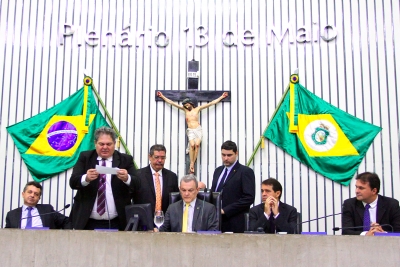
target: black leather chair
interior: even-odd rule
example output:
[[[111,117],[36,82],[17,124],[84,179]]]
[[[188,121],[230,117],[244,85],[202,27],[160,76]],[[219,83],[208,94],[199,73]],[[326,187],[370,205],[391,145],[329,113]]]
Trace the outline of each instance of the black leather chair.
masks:
[[[203,200],[212,204],[216,207],[216,211],[218,222],[218,228],[220,231],[221,227],[221,210],[222,206],[221,201],[221,196],[220,192],[207,192],[199,191],[197,197],[198,199]],[[181,196],[179,192],[172,192],[170,193],[169,204],[170,204],[174,203],[180,200],[181,200]]]

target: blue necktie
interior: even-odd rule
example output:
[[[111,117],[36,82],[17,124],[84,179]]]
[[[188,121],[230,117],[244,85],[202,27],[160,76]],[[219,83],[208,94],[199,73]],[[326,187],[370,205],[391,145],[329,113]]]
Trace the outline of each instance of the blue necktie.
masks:
[[[370,206],[368,203],[365,207],[363,222],[363,230],[365,231],[369,231],[370,229],[370,227],[371,223],[369,210]]]
[[[226,168],[225,167],[225,171],[221,180],[220,181],[220,182],[216,190],[216,192],[221,192],[226,178],[228,169]]]
[[[32,226],[32,217],[31,212],[33,208],[31,207],[27,207],[28,212],[27,217],[26,227],[24,228],[31,228]]]
[[[275,221],[274,214],[272,211],[271,214],[269,218],[270,227],[269,228],[269,233],[271,233],[275,234],[276,232],[276,226],[274,222]]]

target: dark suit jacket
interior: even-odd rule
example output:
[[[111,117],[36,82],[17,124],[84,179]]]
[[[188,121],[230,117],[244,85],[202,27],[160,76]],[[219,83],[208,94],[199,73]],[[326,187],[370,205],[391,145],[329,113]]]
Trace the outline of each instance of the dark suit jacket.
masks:
[[[249,212],[250,206],[254,203],[255,195],[255,176],[253,170],[237,162],[231,170],[223,186],[222,195],[222,208],[225,214],[222,217],[221,230],[224,232],[228,232],[243,233],[245,229],[245,219],[244,214]],[[214,173],[211,191],[215,191],[219,178],[225,166],[219,166]]]
[[[274,221],[276,228],[276,232],[286,232],[289,234],[294,234],[295,232],[297,220],[297,209],[285,203],[279,202],[279,215]],[[258,227],[262,227],[266,233],[269,233],[270,224],[265,215],[264,214],[264,202],[250,209],[249,216],[250,231],[256,231]]]
[[[195,208],[193,216],[192,231],[218,231],[218,222],[216,214],[216,210],[215,206],[207,202],[197,199],[195,204]],[[169,206],[165,215],[164,224],[158,229],[162,232],[182,232],[183,206],[183,201],[181,200],[174,203]]]
[[[376,222],[380,224],[388,224],[392,226],[394,232],[400,232],[400,214],[399,201],[395,199],[378,195]],[[342,207],[342,228],[351,227],[363,226],[364,211],[365,209],[362,201],[358,201],[355,197],[345,200]],[[364,229],[360,228],[361,229],[343,229],[342,232],[343,235],[360,235]],[[392,230],[390,226],[383,226],[382,229],[390,233]]]
[[[73,172],[70,178],[70,188],[77,190],[75,197],[70,217],[72,222],[72,227],[77,230],[84,229],[89,219],[97,195],[99,179],[96,179],[86,186],[82,186],[81,181],[82,175],[86,174],[87,170],[94,168],[98,163],[97,157],[99,157],[94,149],[90,151],[86,151],[81,153],[77,162],[73,169]],[[127,170],[131,178],[131,182],[129,187],[116,176],[112,174],[111,183],[114,200],[118,215],[119,221],[119,229],[123,230],[127,223],[125,213],[125,206],[131,204],[130,191],[140,187],[140,181],[136,174],[132,156],[130,156],[114,150],[112,166]]]
[[[48,227],[51,229],[71,229],[71,225],[68,218],[62,214],[55,211],[52,205],[46,204],[37,204],[36,207],[40,215],[42,221],[43,227]],[[8,212],[6,218],[6,224],[5,228],[21,228],[21,223],[22,207],[20,207],[15,209]],[[54,213],[41,216],[41,214],[49,213],[54,211]]]
[[[133,192],[133,200],[134,204],[139,204],[150,203],[153,211],[155,210],[156,195],[155,192],[152,171],[149,164],[148,166],[138,170],[137,175],[141,181],[141,185],[140,189]],[[173,172],[169,170],[164,168],[162,171],[163,182],[162,195],[162,209],[165,214],[169,205],[169,192],[179,192],[178,183],[178,179],[177,175]]]

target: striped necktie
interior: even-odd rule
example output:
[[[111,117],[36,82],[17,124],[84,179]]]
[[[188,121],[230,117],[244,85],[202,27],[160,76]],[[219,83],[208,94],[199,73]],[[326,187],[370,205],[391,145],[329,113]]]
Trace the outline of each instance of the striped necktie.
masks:
[[[100,174],[100,178],[99,182],[98,191],[97,198],[98,196],[97,203],[97,212],[99,215],[103,215],[105,212],[106,194],[106,174]],[[105,161],[105,159],[102,159],[102,166],[106,166]]]

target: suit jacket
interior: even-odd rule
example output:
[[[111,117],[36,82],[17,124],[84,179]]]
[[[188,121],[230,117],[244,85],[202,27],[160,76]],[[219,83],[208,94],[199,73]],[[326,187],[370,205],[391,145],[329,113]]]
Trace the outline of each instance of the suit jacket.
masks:
[[[378,196],[377,211],[376,218],[376,222],[381,225],[388,224],[392,226],[394,232],[400,232],[400,214],[399,201],[395,199],[379,195]],[[352,227],[363,226],[364,211],[365,209],[363,203],[354,197],[349,199],[345,200],[342,207],[342,228]],[[361,229],[343,229],[342,232],[343,235],[360,235],[364,229],[360,228]],[[387,226],[383,226],[382,229],[388,232],[392,232],[392,228]]]
[[[279,202],[279,215],[274,221],[276,228],[276,232],[286,232],[289,234],[294,234],[295,232],[297,221],[297,209],[285,203]],[[270,223],[267,219],[264,213],[264,203],[259,204],[250,209],[249,216],[250,231],[256,231],[258,227],[262,227],[267,234],[270,230]]]
[[[70,188],[77,190],[74,201],[70,217],[72,222],[72,227],[77,230],[84,229],[88,221],[94,205],[97,195],[99,179],[96,179],[86,186],[82,186],[81,181],[82,175],[86,174],[87,170],[94,168],[98,163],[97,157],[99,157],[98,156],[95,150],[82,152],[81,153],[77,162],[73,169],[73,172],[70,178]],[[114,150],[112,166],[127,170],[131,178],[131,182],[129,186],[119,179],[116,175],[112,175],[111,184],[114,200],[118,215],[119,221],[119,229],[123,230],[127,223],[125,213],[125,206],[131,204],[130,191],[140,187],[140,181],[136,174],[132,156],[130,156]]]
[[[250,206],[254,203],[255,195],[255,178],[254,171],[248,167],[242,165],[238,162],[232,167],[232,168],[224,183],[222,191],[222,208],[225,214],[222,215],[221,226],[221,230],[224,232],[228,232],[243,233],[245,229],[245,213],[249,212]],[[219,178],[225,166],[219,166],[214,172],[211,191],[215,191]]]
[[[52,205],[46,204],[37,204],[36,207],[38,211],[41,216],[40,217],[42,221],[43,227],[48,227],[51,229],[71,229],[71,225],[69,219],[61,213],[55,211]],[[5,228],[21,228],[22,207],[20,207],[15,209],[8,212],[6,218],[6,224]],[[55,212],[51,214],[43,215],[41,214],[50,213]]]
[[[153,211],[155,210],[156,195],[154,187],[153,177],[150,166],[149,164],[148,166],[138,170],[137,175],[141,181],[141,185],[140,189],[133,192],[133,200],[134,204],[141,204],[150,203]],[[179,192],[178,181],[177,175],[173,172],[167,169],[163,168],[162,171],[163,182],[162,193],[162,209],[165,214],[169,205],[169,194],[172,192]]]
[[[216,214],[216,210],[215,206],[207,202],[205,202],[199,199],[196,199],[194,212],[193,216],[192,227],[192,231],[218,231],[218,222]],[[183,201],[179,200],[168,207],[165,217],[164,224],[158,229],[162,232],[182,232],[183,206]]]

